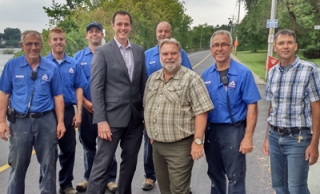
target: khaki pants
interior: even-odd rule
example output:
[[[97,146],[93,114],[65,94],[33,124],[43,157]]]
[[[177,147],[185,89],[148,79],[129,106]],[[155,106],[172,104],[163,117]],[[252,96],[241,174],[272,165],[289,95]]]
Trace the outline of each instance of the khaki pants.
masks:
[[[193,136],[192,136],[176,142],[170,143],[166,143],[158,142],[154,141],[152,145],[153,147],[153,160],[159,187],[162,194],[189,194],[189,190],[191,178],[191,173],[193,165],[193,160],[191,154],[191,147],[193,140]]]

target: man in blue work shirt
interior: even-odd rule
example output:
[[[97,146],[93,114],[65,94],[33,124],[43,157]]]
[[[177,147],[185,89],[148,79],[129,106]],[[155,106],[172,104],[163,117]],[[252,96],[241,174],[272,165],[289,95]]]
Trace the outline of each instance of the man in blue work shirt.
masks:
[[[161,40],[168,38],[171,38],[172,34],[172,31],[171,26],[168,22],[164,21],[162,21],[157,25],[156,32],[156,37],[158,41],[158,43],[155,47],[148,49],[145,53],[146,68],[147,78],[153,73],[163,68],[160,62],[159,48],[159,44]],[[152,145],[150,144],[150,140],[146,132],[146,130],[144,130],[144,161],[145,179],[142,186],[142,189],[147,191],[153,189],[154,183],[156,180],[156,176],[154,168],[152,151]],[[182,65],[192,70],[192,67],[188,57],[185,51],[182,48],[181,53]]]
[[[61,168],[59,172],[59,182],[60,188],[59,192],[63,194],[77,194],[78,192],[73,188],[72,184],[73,176],[73,172],[75,157],[76,142],[75,135],[75,128],[77,128],[81,122],[81,118],[83,95],[83,90],[82,88],[88,84],[86,80],[82,70],[80,66],[75,59],[68,56],[65,52],[66,40],[64,32],[61,28],[53,28],[49,34],[48,42],[52,49],[48,56],[45,58],[56,64],[59,69],[61,76],[63,84],[63,94],[65,107],[64,112],[64,123],[66,128],[66,132],[63,138],[61,138],[58,142],[60,150],[59,156],[59,160]],[[74,107],[76,103],[77,110],[76,115]]]
[[[56,167],[57,145],[58,139],[62,138],[65,132],[64,119],[64,105],[62,93],[62,83],[58,67],[51,62],[40,56],[43,40],[39,32],[31,30],[27,30],[22,33],[22,39],[20,45],[25,55],[11,60],[6,65],[3,71],[0,82],[0,117],[0,137],[7,141],[8,137],[10,141],[10,152],[8,162],[11,167],[8,185],[7,194],[22,194],[25,190],[25,181],[26,172],[30,162],[33,148],[35,149],[38,161],[40,164],[40,171],[44,176],[39,182],[40,194],[51,194],[56,193]],[[10,121],[9,128],[6,122],[6,112]],[[56,118],[54,114],[54,108],[56,113]]]
[[[86,190],[94,159],[96,152],[96,139],[98,135],[97,132],[97,124],[92,124],[93,112],[90,90],[90,84],[87,84],[83,92],[84,95],[83,100],[82,121],[79,127],[79,131],[80,141],[82,143],[84,151],[84,164],[85,170],[84,177],[84,181],[78,183],[76,187],[77,191],[82,192]],[[90,83],[90,78],[91,62],[95,48],[102,45],[102,40],[104,36],[103,31],[102,25],[96,22],[92,22],[87,25],[86,30],[87,30],[86,37],[90,45],[86,48],[77,52],[74,57],[78,62],[81,66],[85,75],[87,82]],[[111,167],[111,169],[107,185],[108,190],[112,192],[116,192],[117,190],[116,176],[117,172],[117,163],[115,157]]]
[[[212,36],[210,42],[210,50],[212,55],[215,59],[216,63],[203,72],[202,76],[212,101],[215,107],[215,109],[209,113],[208,118],[209,125],[206,132],[204,148],[208,165],[208,174],[212,182],[211,194],[224,194],[228,185],[228,193],[233,194],[238,193],[245,194],[246,154],[251,152],[253,148],[253,135],[257,120],[258,112],[257,101],[261,99],[258,89],[256,85],[251,71],[246,67],[230,58],[232,50],[232,38],[230,32],[223,30],[218,30]],[[225,180],[227,175],[228,183]]]

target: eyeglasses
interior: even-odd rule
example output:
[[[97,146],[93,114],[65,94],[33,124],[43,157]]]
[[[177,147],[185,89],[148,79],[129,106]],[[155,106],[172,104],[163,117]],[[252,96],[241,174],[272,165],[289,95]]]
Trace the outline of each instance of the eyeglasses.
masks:
[[[27,42],[23,44],[27,47],[32,47],[34,44],[35,47],[39,47],[43,45],[42,44],[41,42]]]
[[[223,43],[219,44],[217,43],[215,44],[214,44],[210,47],[217,49],[221,47],[221,48],[226,49],[226,48],[231,46],[232,45],[227,43]]]

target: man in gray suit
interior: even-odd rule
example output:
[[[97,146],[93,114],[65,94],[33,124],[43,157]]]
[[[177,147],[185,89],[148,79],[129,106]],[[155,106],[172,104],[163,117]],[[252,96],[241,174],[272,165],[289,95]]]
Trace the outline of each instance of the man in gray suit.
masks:
[[[131,29],[132,21],[130,14],[124,11],[118,11],[113,16],[112,21],[112,25],[115,35],[113,40],[100,47],[96,48],[91,66],[91,81],[90,85],[91,89],[92,102],[94,111],[93,118],[93,122],[98,124],[98,129],[97,150],[89,180],[87,194],[104,194],[111,163],[119,142],[122,150],[121,157],[120,173],[118,185],[118,194],[131,194],[131,184],[137,164],[137,157],[141,144],[143,132],[143,110],[142,101],[146,78],[145,61],[144,50],[141,46],[131,43],[128,39]]]

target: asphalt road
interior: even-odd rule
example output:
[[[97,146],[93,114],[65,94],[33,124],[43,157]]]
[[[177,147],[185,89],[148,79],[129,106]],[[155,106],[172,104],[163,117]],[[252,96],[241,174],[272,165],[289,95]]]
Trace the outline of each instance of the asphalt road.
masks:
[[[266,123],[268,103],[263,100],[259,100],[259,114],[258,121],[254,137],[254,151],[247,155],[247,171],[246,182],[247,194],[272,194],[268,157],[264,156],[262,153],[261,148],[264,138],[266,127]],[[192,175],[192,188],[193,194],[206,194],[210,193],[210,181],[206,173],[207,171],[207,164],[204,157],[203,158],[195,162]],[[10,171],[10,167],[6,169],[4,165],[6,166],[9,149],[9,143],[0,139],[0,194],[6,193],[7,183]],[[27,174],[25,184],[26,185],[25,194],[34,194],[39,193],[38,183],[39,175],[39,165],[34,155],[33,155]],[[153,190],[146,192],[141,190],[141,185],[144,179],[143,160],[143,143],[139,153],[139,159],[135,175],[132,184],[132,188],[133,194],[142,194],[146,193],[153,194],[160,194],[157,183]],[[207,68],[213,64],[214,60],[208,51],[204,51],[200,52],[188,54],[195,71],[200,74]],[[73,182],[74,186],[83,179],[83,151],[82,146],[77,140],[77,145],[76,158],[74,170],[74,180]],[[257,85],[262,97],[264,94],[264,85]],[[119,163],[120,160],[120,153],[121,149],[119,148],[116,154]]]

